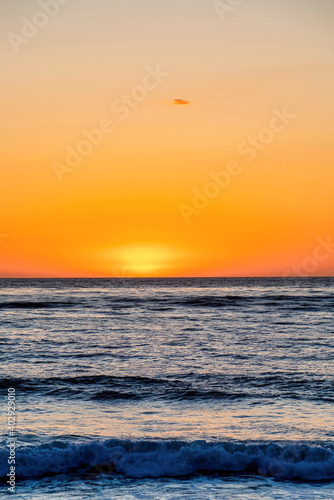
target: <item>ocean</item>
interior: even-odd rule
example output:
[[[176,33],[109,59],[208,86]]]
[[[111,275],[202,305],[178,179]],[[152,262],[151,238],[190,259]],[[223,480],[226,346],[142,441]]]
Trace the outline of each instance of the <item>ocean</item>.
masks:
[[[15,497],[25,499],[126,499],[175,500],[238,499],[243,500],[306,499],[334,499],[334,278],[238,278],[126,279],[0,279],[1,378],[0,382],[2,416],[0,449],[1,495],[11,494],[8,490],[9,456],[15,457]],[[8,427],[9,415],[12,433]]]

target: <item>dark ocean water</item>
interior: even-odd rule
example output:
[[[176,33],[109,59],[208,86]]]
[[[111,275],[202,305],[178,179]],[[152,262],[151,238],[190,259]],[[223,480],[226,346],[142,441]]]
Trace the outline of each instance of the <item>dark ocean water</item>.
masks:
[[[193,499],[334,499],[334,278],[202,279],[126,279],[0,280],[1,377],[0,382],[2,408],[6,411],[8,388],[15,388],[17,437],[16,464],[18,498]],[[8,441],[7,416],[3,414],[0,453],[0,471],[3,478],[8,472]]]

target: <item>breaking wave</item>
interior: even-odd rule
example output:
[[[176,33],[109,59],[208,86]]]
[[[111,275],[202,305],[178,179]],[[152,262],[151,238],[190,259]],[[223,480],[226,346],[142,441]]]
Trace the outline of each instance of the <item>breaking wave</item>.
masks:
[[[247,444],[231,442],[222,442],[212,443],[204,441],[185,442],[181,441],[125,441],[112,439],[104,441],[94,441],[79,444],[60,440],[38,446],[21,447],[16,450],[16,472],[18,476],[28,478],[77,472],[91,474],[120,474],[126,477],[139,478],[178,477],[200,474],[206,476],[214,474],[229,474],[238,475],[247,474],[262,475],[287,480],[318,481],[329,481],[334,479],[334,446],[319,444],[268,443],[256,444]],[[8,471],[7,459],[9,450],[3,447],[0,451],[1,462],[0,471],[1,477],[5,477]]]

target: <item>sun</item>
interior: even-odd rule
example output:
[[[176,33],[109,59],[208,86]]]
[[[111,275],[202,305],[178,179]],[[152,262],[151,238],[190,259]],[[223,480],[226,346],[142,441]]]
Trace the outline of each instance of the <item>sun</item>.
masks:
[[[115,265],[116,268],[121,269],[123,275],[131,277],[132,276],[156,276],[163,275],[172,268],[178,253],[175,249],[163,245],[145,244],[135,244],[119,247],[114,249],[109,252],[109,256]]]

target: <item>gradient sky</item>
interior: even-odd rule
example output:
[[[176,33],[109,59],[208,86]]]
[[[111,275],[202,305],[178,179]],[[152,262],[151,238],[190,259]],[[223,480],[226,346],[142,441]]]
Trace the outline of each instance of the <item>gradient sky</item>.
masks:
[[[31,36],[19,39],[27,18],[44,24],[45,16],[36,16],[42,1],[3,0],[0,5],[0,23],[2,72],[1,93],[2,104],[0,198],[0,276],[253,276],[295,274],[334,275],[334,250],[318,242],[334,240],[333,166],[334,60],[333,0],[244,0],[221,19],[211,0],[71,0]],[[110,119],[114,128],[75,168],[58,178],[54,162],[66,165],[66,148],[76,148],[85,137],[83,130],[90,131]],[[256,137],[271,123],[277,109],[296,116],[258,150],[252,162],[244,152],[249,138]],[[222,172],[231,161],[239,162],[239,171],[200,208],[194,205],[194,193],[203,192],[211,181],[210,172]],[[143,84],[149,68],[159,68],[166,74],[142,101],[128,106],[121,114],[119,100]],[[185,207],[192,209],[191,216],[184,218]]]

